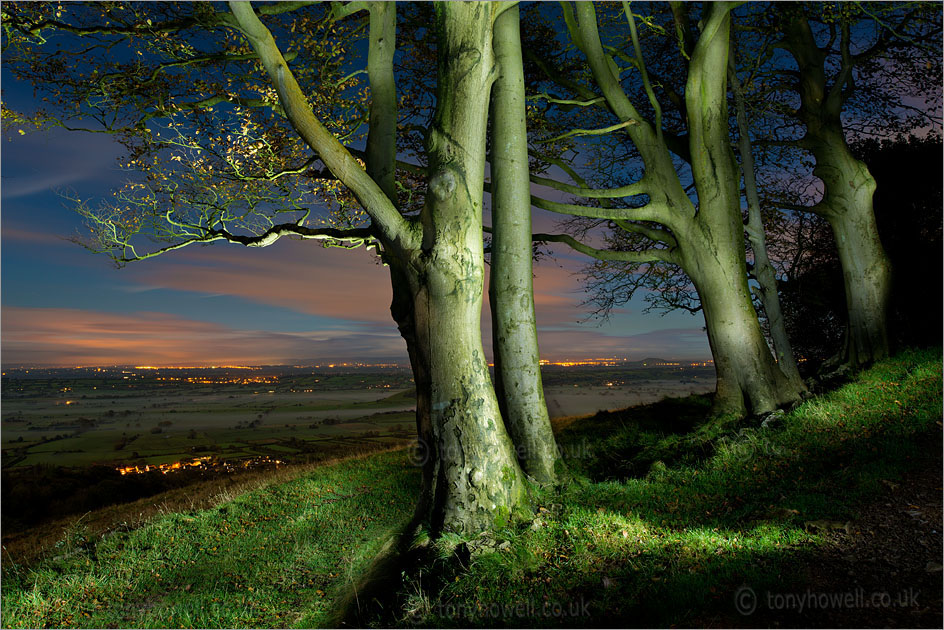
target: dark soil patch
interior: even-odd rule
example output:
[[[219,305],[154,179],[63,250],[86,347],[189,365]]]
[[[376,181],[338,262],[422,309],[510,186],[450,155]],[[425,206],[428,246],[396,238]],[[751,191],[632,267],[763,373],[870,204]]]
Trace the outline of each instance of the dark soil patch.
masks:
[[[941,443],[932,444],[912,469],[896,482],[886,481],[883,493],[860,507],[848,533],[840,529],[824,533],[825,544],[797,561],[796,572],[802,578],[795,584],[758,592],[743,590],[735,594],[734,614],[695,621],[694,626],[717,627],[801,627],[814,628],[837,627],[870,628],[875,627],[942,628],[942,608],[942,466]]]

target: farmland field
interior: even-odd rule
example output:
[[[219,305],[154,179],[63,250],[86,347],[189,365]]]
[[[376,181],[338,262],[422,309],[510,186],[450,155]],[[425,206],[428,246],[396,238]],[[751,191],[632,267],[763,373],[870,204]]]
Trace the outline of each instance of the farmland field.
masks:
[[[95,378],[82,371],[42,374],[8,371],[3,379],[2,444],[4,469],[42,464],[62,466],[85,466],[96,464],[119,466],[166,464],[195,456],[240,460],[263,457],[304,462],[308,454],[357,445],[372,446],[396,443],[409,437],[413,424],[412,382],[408,370],[393,369],[358,373],[331,372],[285,373],[284,369],[222,370],[138,370],[132,368],[104,370]]]
[[[245,474],[266,475],[268,469],[307,464],[409,445],[415,439],[415,396],[411,372],[407,368],[374,366],[313,368],[278,366],[245,368],[120,368],[4,369],[2,376],[2,525],[7,549],[12,537],[42,524],[107,506],[128,504],[146,497],[207,482],[235,482]],[[714,384],[713,368],[704,366],[622,366],[545,366],[544,375],[548,407],[552,417],[582,415],[711,390]]]
[[[63,370],[6,370],[3,377],[2,445],[4,469],[39,465],[72,466],[108,465],[116,467],[167,464],[198,456],[237,461],[267,458],[287,462],[310,461],[315,454],[323,456],[356,447],[375,448],[406,442],[413,435],[415,398],[410,370],[402,368],[305,369],[281,367],[265,368],[168,369],[94,368]],[[583,414],[656,401],[666,395],[679,396],[710,391],[714,384],[713,368],[549,367],[544,372],[548,406],[552,417]]]

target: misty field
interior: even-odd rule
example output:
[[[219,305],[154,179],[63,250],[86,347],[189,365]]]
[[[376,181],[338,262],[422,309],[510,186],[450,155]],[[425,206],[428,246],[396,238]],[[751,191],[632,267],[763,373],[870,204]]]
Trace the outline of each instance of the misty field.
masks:
[[[400,375],[363,374],[359,378],[329,379],[324,388],[318,388],[321,378],[275,378],[256,383],[228,382],[225,377],[213,378],[193,376],[171,381],[149,376],[131,379],[83,379],[5,380],[3,420],[4,468],[49,464],[60,466],[163,464],[195,456],[209,456],[234,460],[265,456],[284,458],[354,444],[381,444],[404,439],[412,428],[414,403],[408,381]]]
[[[42,465],[71,466],[110,465],[116,467],[166,464],[198,456],[238,461],[264,457],[297,463],[355,448],[370,450],[399,444],[413,438],[415,397],[409,370],[281,373],[222,374],[211,371],[163,372],[130,369],[116,371],[100,378],[52,376],[46,379],[7,375],[3,380],[2,444],[5,469]],[[631,369],[615,367],[549,368],[545,375],[547,401],[551,417],[580,415],[712,391],[714,385],[713,368]]]

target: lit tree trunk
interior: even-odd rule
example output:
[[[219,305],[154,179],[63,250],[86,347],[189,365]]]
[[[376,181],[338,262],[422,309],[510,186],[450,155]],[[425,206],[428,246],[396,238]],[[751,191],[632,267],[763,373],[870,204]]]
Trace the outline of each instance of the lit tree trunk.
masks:
[[[746,268],[741,245],[733,242],[740,239],[740,224],[730,233],[731,241],[730,246],[719,246],[719,238],[712,239],[716,249],[694,248],[691,254],[686,254],[686,269],[696,269],[695,273],[689,272],[700,297],[717,376],[717,386],[713,410],[718,414],[731,413],[740,416],[746,413],[761,414],[793,401],[799,397],[798,387],[791,385],[775,363],[759,325],[746,282]]]
[[[495,386],[505,423],[514,442],[520,463],[526,473],[541,484],[555,483],[563,466],[551,427],[543,391],[533,298],[530,195],[524,86],[520,44],[518,8],[514,6],[504,11],[495,22],[494,49],[500,72],[492,89],[491,118],[492,226],[490,293],[495,371]]]
[[[729,141],[726,85],[729,45],[730,12],[717,2],[704,20],[706,27],[699,38],[692,55],[685,95],[688,114],[692,171],[698,195],[699,208],[692,227],[686,230],[682,253],[683,265],[699,292],[719,380],[715,403],[716,411],[741,414],[746,410],[755,414],[767,412],[800,397],[798,386],[791,385],[775,363],[763,335],[751,300],[747,277],[740,209],[739,172]]]
[[[818,140],[809,143],[817,162],[813,173],[825,182],[824,199],[815,208],[818,214],[827,219],[833,231],[843,274],[848,320],[847,336],[842,360],[852,366],[866,365],[889,355],[889,341],[887,331],[887,315],[891,291],[892,273],[891,264],[880,241],[872,205],[875,183],[865,164],[855,159],[849,150],[840,131],[821,135],[831,139],[822,143]]]
[[[422,246],[409,262],[419,362],[429,369],[430,455],[429,521],[434,532],[449,531],[468,533],[488,528],[525,505],[525,481],[501,417],[482,348],[480,322],[484,283],[484,258],[481,226],[485,147],[489,94],[495,71],[492,52],[492,15],[497,6],[484,3],[437,3],[436,12],[438,74],[437,105],[429,137],[429,186],[422,216],[423,230]]]
[[[852,88],[851,80],[854,62],[849,50],[849,25],[841,25],[843,57],[838,77],[832,86],[827,86],[825,69],[826,51],[818,48],[808,21],[800,16],[786,20],[783,47],[793,55],[799,69],[797,85],[801,103],[797,116],[806,126],[806,134],[797,144],[812,153],[817,163],[812,173],[824,182],[824,197],[811,210],[828,220],[833,230],[843,271],[848,317],[848,328],[842,360],[852,367],[866,365],[889,354],[887,320],[892,278],[891,266],[880,240],[872,206],[875,183],[865,164],[853,157],[846,143],[841,121],[842,107]]]

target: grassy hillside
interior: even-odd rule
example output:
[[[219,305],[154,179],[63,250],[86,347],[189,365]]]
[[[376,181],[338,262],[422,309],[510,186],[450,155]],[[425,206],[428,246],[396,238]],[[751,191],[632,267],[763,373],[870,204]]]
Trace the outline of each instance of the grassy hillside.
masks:
[[[472,625],[696,625],[713,616],[732,614],[734,598],[745,585],[758,594],[797,585],[796,561],[813,557],[831,535],[856,536],[861,502],[878,495],[941,442],[941,352],[906,352],[859,375],[855,381],[766,423],[705,422],[706,401],[695,398],[571,421],[559,431],[561,444],[575,474],[575,482],[561,492],[535,495],[535,520],[471,540],[448,538],[430,549],[426,560],[386,590],[398,592],[397,605],[372,620],[385,625],[463,626]],[[325,466],[297,480],[256,490],[211,510],[160,516],[138,529],[89,540],[78,523],[45,559],[26,569],[3,557],[3,627],[308,627],[324,624],[331,605],[350,595],[352,583],[410,515],[419,476],[402,451]]]
[[[212,510],[165,515],[133,531],[111,533],[102,539],[91,540],[80,521],[68,531],[47,559],[26,570],[3,558],[2,621],[4,627],[311,627],[319,625],[334,598],[343,591],[412,513],[413,500],[418,490],[418,474],[403,450],[326,465],[312,474],[284,484],[272,485],[242,495]]]
[[[434,626],[608,625],[626,626],[698,625],[706,616],[735,614],[735,597],[743,586],[755,595],[782,591],[801,578],[792,571],[798,560],[814,556],[825,537],[840,529],[856,535],[857,505],[882,491],[930,447],[941,453],[942,373],[940,352],[906,352],[859,375],[854,382],[808,402],[763,427],[748,421],[737,427],[726,421],[693,422],[707,410],[705,400],[670,401],[644,409],[605,414],[571,425],[560,434],[561,445],[579,475],[575,483],[560,494],[544,496],[537,519],[527,528],[498,532],[496,541],[459,541],[460,554],[471,549],[467,570],[456,562],[442,561],[434,578],[414,576],[405,589],[406,622]],[[660,414],[670,422],[666,431],[654,429]]]

